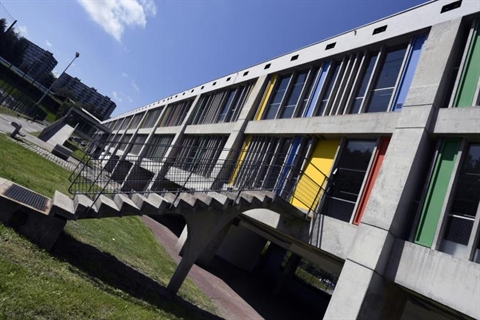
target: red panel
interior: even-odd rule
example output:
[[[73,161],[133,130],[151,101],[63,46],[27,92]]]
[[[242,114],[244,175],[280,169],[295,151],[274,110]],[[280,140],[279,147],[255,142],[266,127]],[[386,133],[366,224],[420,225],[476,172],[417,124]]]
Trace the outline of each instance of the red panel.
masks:
[[[382,138],[376,151],[374,157],[371,169],[370,169],[363,192],[360,198],[360,201],[354,216],[353,224],[359,225],[374,185],[382,164],[386,152],[391,138]]]

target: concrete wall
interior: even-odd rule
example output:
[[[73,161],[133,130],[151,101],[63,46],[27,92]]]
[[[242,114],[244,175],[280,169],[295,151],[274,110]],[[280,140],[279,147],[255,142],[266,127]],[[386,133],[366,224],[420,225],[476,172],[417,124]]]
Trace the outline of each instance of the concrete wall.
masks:
[[[456,310],[476,319],[480,319],[480,264],[475,263],[456,258],[447,254],[427,248],[408,242],[397,240],[394,247],[392,257],[387,268],[387,277],[399,285]]]

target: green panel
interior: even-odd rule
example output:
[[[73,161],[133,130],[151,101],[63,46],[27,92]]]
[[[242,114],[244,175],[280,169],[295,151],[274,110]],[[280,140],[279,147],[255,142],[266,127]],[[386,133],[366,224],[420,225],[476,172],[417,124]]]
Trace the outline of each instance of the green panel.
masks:
[[[473,101],[478,82],[480,75],[480,39],[479,41],[480,34],[479,30],[480,26],[480,22],[477,22],[469,47],[461,77],[454,101],[454,107],[471,107],[476,103]]]
[[[416,232],[415,239],[415,243],[429,247],[432,245],[439,218],[455,163],[460,144],[460,140],[445,140],[440,149],[435,165],[431,180],[429,185],[425,202],[423,206],[419,225]]]

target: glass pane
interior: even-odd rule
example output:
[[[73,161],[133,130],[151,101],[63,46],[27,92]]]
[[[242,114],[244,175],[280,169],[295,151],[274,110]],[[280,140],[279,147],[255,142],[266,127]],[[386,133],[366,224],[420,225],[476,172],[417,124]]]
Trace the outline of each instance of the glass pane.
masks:
[[[363,100],[363,97],[359,97],[361,98],[357,98],[354,102],[352,107],[350,111],[351,114],[355,114],[359,112],[360,107]]]
[[[393,93],[393,88],[388,88],[390,89],[386,89],[375,91],[373,92],[371,97],[370,102],[365,111],[366,112],[383,112],[387,111],[390,99]]]
[[[406,47],[398,50],[388,52],[384,62],[381,69],[375,88],[377,89],[381,88],[394,87],[401,67],[406,50]]]
[[[468,245],[468,243],[472,227],[473,227],[473,221],[465,219],[449,216],[447,222],[445,230],[444,239],[447,240],[465,245]]]
[[[451,214],[459,215],[472,218],[473,219],[476,215],[480,199],[480,145],[474,144],[469,146],[469,148],[464,160],[458,179],[452,206],[451,210]]]
[[[332,181],[330,190],[325,204],[322,209],[322,213],[330,215],[334,217],[345,221],[349,221],[359,194],[376,142],[372,141],[349,140],[343,149],[334,175],[331,176]],[[337,211],[333,212],[333,208]]]
[[[367,68],[364,75],[358,92],[357,97],[363,97],[365,94],[366,89],[373,70],[375,64],[378,56],[377,54],[376,54],[371,57],[370,58]]]

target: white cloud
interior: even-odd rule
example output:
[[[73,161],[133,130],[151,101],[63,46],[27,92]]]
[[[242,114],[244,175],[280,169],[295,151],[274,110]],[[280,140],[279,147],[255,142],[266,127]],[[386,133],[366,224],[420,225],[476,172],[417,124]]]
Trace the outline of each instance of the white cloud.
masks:
[[[95,1],[91,0],[77,0],[86,11],[91,18],[102,27],[109,34],[114,37],[117,41],[121,42],[121,37],[126,27],[130,27],[139,26],[144,28],[146,24],[148,16],[155,16],[157,9],[153,0],[99,0]]]
[[[140,89],[134,80],[132,80],[131,84],[134,89],[135,89],[137,93],[140,92]]]
[[[28,31],[26,26],[18,26],[18,30],[20,35],[23,37],[28,37]]]
[[[131,103],[134,101],[131,97],[127,96],[126,95],[127,100]]]
[[[122,75],[122,77],[128,78],[129,76],[127,73],[123,72]]]
[[[119,95],[118,95],[116,91],[113,91],[112,93],[114,100],[116,100],[118,102],[122,102],[122,100]]]
[[[46,44],[48,47],[52,47],[52,43],[49,42],[49,40],[46,40]]]

